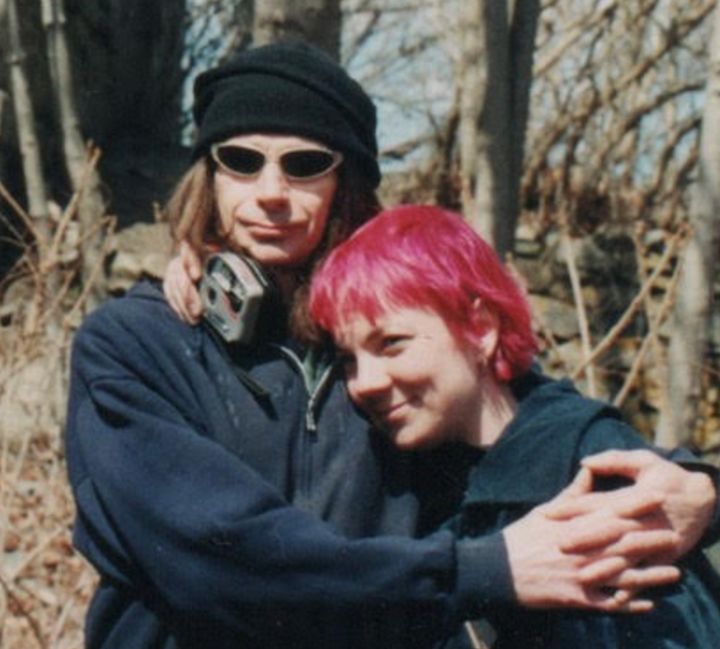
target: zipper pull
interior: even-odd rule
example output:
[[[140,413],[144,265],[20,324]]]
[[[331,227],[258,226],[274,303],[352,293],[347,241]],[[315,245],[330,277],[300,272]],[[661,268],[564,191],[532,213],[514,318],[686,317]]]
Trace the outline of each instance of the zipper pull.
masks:
[[[311,433],[317,433],[317,423],[313,411],[311,402],[308,406],[305,416],[305,422],[306,430]]]

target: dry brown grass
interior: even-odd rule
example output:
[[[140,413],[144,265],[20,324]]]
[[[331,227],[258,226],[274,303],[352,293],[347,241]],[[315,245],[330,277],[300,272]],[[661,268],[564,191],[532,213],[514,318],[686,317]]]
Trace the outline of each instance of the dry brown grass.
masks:
[[[56,208],[51,227],[40,230],[0,183],[0,195],[25,226],[26,237],[15,242],[23,251],[17,264],[0,283],[0,523],[0,646],[4,649],[81,649],[85,611],[96,581],[95,573],[71,546],[74,505],[67,479],[62,444],[70,340],[87,306],[96,279],[101,275],[100,261],[88,277],[80,278],[82,253],[89,237],[80,233],[77,218],[78,194],[63,212]],[[104,242],[109,241],[115,221],[99,215],[92,234]]]
[[[7,649],[73,649],[83,647],[82,627],[84,614],[95,580],[92,569],[72,550],[71,535],[74,507],[66,477],[61,435],[65,396],[68,344],[71,328],[42,326],[32,330],[21,310],[17,308],[9,325],[0,330],[0,506],[0,646]]]
[[[72,548],[71,529],[74,511],[58,435],[37,432],[13,443],[3,439],[0,473],[0,546],[3,550],[0,568],[0,646],[9,649],[53,648],[73,649],[83,647],[82,629],[85,610],[95,582],[94,572]]]

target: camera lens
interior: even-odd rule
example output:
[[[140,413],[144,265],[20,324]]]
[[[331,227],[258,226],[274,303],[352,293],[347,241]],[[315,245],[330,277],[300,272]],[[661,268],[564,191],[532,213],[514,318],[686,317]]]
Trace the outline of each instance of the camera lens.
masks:
[[[238,296],[231,292],[228,297],[231,307],[235,313],[239,312],[242,306],[242,300]]]

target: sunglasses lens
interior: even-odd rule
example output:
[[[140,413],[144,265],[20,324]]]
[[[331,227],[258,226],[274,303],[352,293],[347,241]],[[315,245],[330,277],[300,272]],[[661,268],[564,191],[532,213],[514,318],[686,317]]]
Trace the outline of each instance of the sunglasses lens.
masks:
[[[332,153],[319,150],[300,150],[288,152],[282,156],[281,161],[282,169],[287,176],[301,179],[319,176],[331,169],[335,163],[335,158]]]
[[[265,162],[265,156],[260,152],[248,148],[232,145],[219,146],[215,151],[216,158],[219,163],[231,171],[243,175],[253,175],[259,172],[262,168]]]

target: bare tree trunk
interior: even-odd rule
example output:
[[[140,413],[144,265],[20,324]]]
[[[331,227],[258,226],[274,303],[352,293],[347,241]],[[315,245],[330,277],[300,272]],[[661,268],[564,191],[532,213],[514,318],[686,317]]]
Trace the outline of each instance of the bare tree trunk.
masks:
[[[458,74],[461,89],[460,106],[459,143],[461,178],[461,196],[464,214],[472,225],[492,243],[490,223],[481,219],[482,212],[478,212],[474,188],[475,178],[481,171],[479,167],[480,161],[479,143],[480,135],[478,122],[481,109],[484,103],[487,86],[487,75],[485,66],[479,63],[486,60],[485,24],[483,20],[483,0],[468,0],[463,5],[460,67]]]
[[[306,41],[322,48],[335,58],[339,59],[341,28],[340,0],[256,0],[254,11],[253,42],[259,45],[286,39],[294,39]]]
[[[507,218],[498,220],[495,225],[498,250],[509,252],[513,251],[515,232],[520,206],[519,202],[530,101],[530,94],[533,76],[533,67],[538,21],[540,13],[540,0],[511,0],[510,41],[510,108],[512,119],[509,138],[510,165]]]
[[[74,101],[74,88],[65,32],[65,18],[63,0],[42,0],[42,17],[47,36],[49,67],[59,113],[64,155],[73,190],[83,194],[78,207],[79,218],[82,230],[86,237],[83,248],[82,269],[83,284],[89,282],[95,268],[101,262],[102,236],[101,230],[98,226],[106,208],[101,193],[99,176],[94,167],[88,174],[88,156],[81,133]],[[102,298],[103,290],[97,283],[91,293],[92,298],[90,306]]]
[[[460,71],[462,88],[460,142],[463,208],[469,220],[478,231],[492,243],[501,256],[512,251],[518,207],[518,195],[528,110],[535,34],[539,9],[538,0],[518,0],[514,2],[498,2],[494,0],[472,0],[464,4],[461,67]]]
[[[50,227],[47,198],[47,191],[44,179],[34,114],[28,82],[23,67],[25,55],[20,38],[20,29],[17,10],[16,0],[7,0],[7,21],[9,52],[9,62],[12,94],[18,132],[26,190],[26,195],[29,213],[36,222],[36,226],[41,240],[37,242],[41,248],[49,246],[50,236]]]
[[[48,201],[48,193],[44,176],[35,118],[29,85],[23,66],[25,56],[20,37],[20,23],[17,10],[16,0],[7,0],[7,23],[10,58],[9,63],[12,93],[26,190],[27,208],[33,224],[32,230],[37,248],[35,255],[36,262],[34,278],[36,285],[28,319],[26,325],[28,332],[35,332],[38,324],[45,313],[48,301],[57,293],[60,281],[55,268],[50,258],[53,230]],[[57,334],[59,325],[57,316],[48,321],[48,330],[51,335]]]
[[[668,353],[668,394],[658,427],[656,442],[666,447],[690,442],[696,421],[701,391],[704,358],[709,337],[710,316],[713,299],[713,284],[720,239],[720,6],[716,6],[712,36],[709,46],[709,67],[702,124],[700,148],[699,175],[692,197],[690,217],[693,233],[684,257],[677,300],[673,311],[672,331]]]

